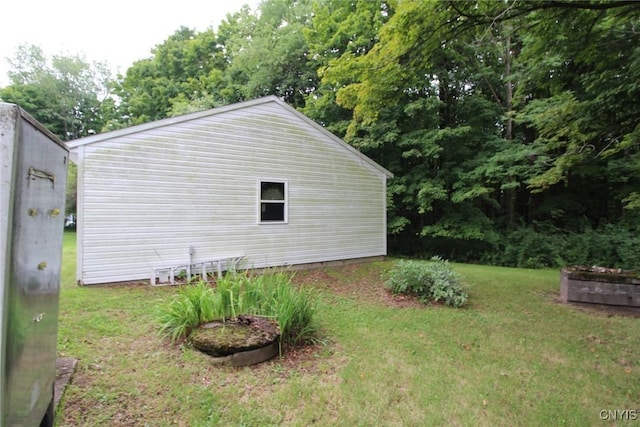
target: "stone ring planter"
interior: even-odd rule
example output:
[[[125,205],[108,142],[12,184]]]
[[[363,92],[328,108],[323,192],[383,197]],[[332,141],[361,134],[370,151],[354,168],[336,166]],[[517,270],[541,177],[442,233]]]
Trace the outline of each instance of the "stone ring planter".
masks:
[[[280,330],[276,322],[270,319],[258,316],[243,315],[233,319],[221,320],[204,324],[193,331],[188,339],[195,348],[212,357],[212,362],[219,364],[227,364],[233,366],[245,366],[259,363],[275,357],[279,351]]]
[[[628,271],[598,267],[566,267],[561,270],[561,282],[560,291],[562,303],[574,302],[625,307],[634,307],[640,309],[640,274]]]

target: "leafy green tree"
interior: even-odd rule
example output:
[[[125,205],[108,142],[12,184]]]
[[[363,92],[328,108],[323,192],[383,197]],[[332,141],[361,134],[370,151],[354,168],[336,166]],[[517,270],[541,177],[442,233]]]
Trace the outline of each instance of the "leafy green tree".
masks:
[[[62,140],[70,140],[101,131],[104,121],[102,114],[101,104],[109,95],[110,72],[106,64],[97,62],[89,63],[81,56],[54,55],[49,59],[39,47],[31,45],[23,45],[18,48],[15,55],[9,62],[11,69],[9,73],[10,85],[0,90],[0,97],[3,101],[19,104]]]
[[[339,89],[346,85],[353,83],[357,75],[350,65],[356,62],[350,60],[366,55],[378,40],[378,33],[383,24],[388,20],[393,12],[388,1],[361,0],[350,2],[339,0],[313,1],[313,18],[303,30],[309,49],[308,59],[318,74],[319,79],[316,89],[308,94],[303,112],[325,126],[340,137],[344,137],[348,126],[353,116],[352,110],[336,103],[336,95]]]
[[[620,214],[621,200],[632,209],[638,183],[636,167],[638,114],[636,101],[638,88],[638,34],[634,29],[640,21],[640,5],[636,2],[578,1],[538,2],[529,1],[493,2],[460,2],[448,1],[443,3],[449,9],[456,31],[466,31],[470,28],[491,28],[508,25],[520,39],[519,56],[516,60],[512,80],[515,87],[513,116],[520,125],[522,141],[530,148],[529,158],[533,165],[526,183],[535,194],[544,194],[544,211],[573,216],[586,214],[593,220],[600,218],[614,219]],[[617,157],[623,152],[629,168],[620,167]],[[543,199],[533,194],[529,204],[536,206]],[[543,213],[533,208],[532,215]]]
[[[9,60],[11,68],[9,73],[10,85],[0,90],[0,100],[18,104],[32,115],[49,130],[64,141],[71,140],[102,131],[106,119],[104,112],[111,110],[103,105],[114,102],[110,95],[110,84],[111,74],[105,63],[89,63],[81,56],[54,55],[50,59],[38,46],[24,45],[18,48],[14,57]],[[76,214],[76,166],[70,163],[69,168],[66,207],[66,214]]]
[[[502,111],[489,101],[476,79],[475,68],[470,66],[476,61],[472,34],[447,42],[446,49],[441,49],[439,36],[427,37],[437,31],[444,12],[436,2],[401,2],[378,32],[379,40],[364,56],[344,56],[332,62],[332,68],[327,70],[325,79],[339,85],[342,75],[350,75],[351,83],[340,85],[336,98],[338,103],[354,113],[344,138],[389,168],[396,176],[390,185],[394,210],[390,222],[390,230],[409,236],[420,235],[447,239],[489,242],[493,239],[491,219],[485,213],[495,205],[487,196],[492,190],[484,186],[472,173],[478,162],[473,156],[486,148],[488,142],[494,142]]]
[[[394,6],[392,17],[380,28],[375,45],[362,56],[336,57],[322,74],[322,82],[337,87],[336,103],[353,114],[344,134],[347,140],[392,170],[396,177],[389,186],[393,197],[390,230],[406,236],[423,236],[431,247],[438,245],[452,253],[461,248],[486,251],[497,248],[503,232],[543,220],[562,227],[579,227],[581,222],[570,219],[584,215],[594,224],[620,217],[621,201],[628,209],[637,206],[637,104],[629,105],[637,94],[637,3],[625,2],[533,2],[516,0],[508,2],[403,1]],[[624,167],[618,160],[622,154],[630,161]],[[602,50],[614,46],[598,59]]]
[[[192,109],[189,105],[192,101],[203,104],[202,99],[207,99],[206,108],[217,104],[216,87],[221,78],[221,72],[226,66],[225,58],[212,29],[197,33],[192,29],[181,27],[171,36],[152,50],[152,56],[135,62],[128,70],[117,86],[116,92],[120,99],[118,116],[125,119],[132,125],[160,119]]]
[[[305,96],[315,90],[317,83],[317,73],[309,61],[308,48],[303,32],[311,17],[311,0],[300,1],[284,0],[264,0],[260,6],[260,14],[255,16],[247,5],[220,23],[217,35],[211,29],[199,33],[183,27],[152,51],[152,57],[138,61],[127,72],[118,88],[118,94],[122,100],[119,116],[125,118],[132,124],[145,122],[170,116],[268,95],[276,95],[298,108],[304,106]]]
[[[311,0],[264,0],[259,7],[260,15],[252,21],[246,14],[233,17],[219,30],[224,32],[226,42],[230,43],[229,56],[229,67],[226,72],[228,86],[240,99],[250,99],[268,95],[276,95],[295,107],[303,107],[307,95],[313,92],[317,86],[317,74],[309,60],[309,48],[303,33],[311,17]]]
[[[547,167],[529,181],[530,185],[535,191],[568,192],[584,213],[596,218],[615,219],[622,214],[621,207],[635,208],[632,202],[637,195],[640,182],[639,159],[640,109],[637,100],[640,95],[640,34],[634,30],[640,22],[640,4],[624,2],[590,2],[586,4],[569,3],[566,7],[534,11],[529,14],[530,29],[522,56],[522,67],[528,71],[518,90],[519,112],[518,119],[536,130],[535,140],[542,148],[540,155],[545,157]]]

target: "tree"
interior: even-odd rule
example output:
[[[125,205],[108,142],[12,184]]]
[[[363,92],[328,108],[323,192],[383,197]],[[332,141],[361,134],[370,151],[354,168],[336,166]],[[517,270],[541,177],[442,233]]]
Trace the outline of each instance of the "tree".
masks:
[[[189,105],[193,102],[203,104],[208,107],[218,104],[221,100],[217,93],[222,71],[227,67],[224,54],[212,29],[197,33],[192,29],[181,27],[171,36],[152,50],[152,56],[135,62],[121,79],[116,90],[121,102],[117,107],[121,118],[130,124],[137,124],[160,119],[193,109]],[[203,98],[209,101],[203,103]]]
[[[522,67],[527,70],[518,93],[520,108],[519,120],[535,129],[537,142],[543,147],[541,155],[546,157],[548,166],[529,182],[534,191],[559,191],[557,187],[562,186],[581,199],[580,203],[591,216],[612,219],[620,216],[625,202],[628,208],[637,193],[640,177],[637,167],[640,153],[640,107],[637,102],[640,92],[640,34],[636,29],[640,19],[640,4],[625,2],[590,2],[583,4],[569,3],[564,6],[531,12],[528,42],[523,50]]]
[[[308,26],[303,30],[309,49],[308,59],[318,74],[317,88],[307,95],[303,111],[310,117],[321,123],[340,137],[344,137],[348,126],[353,116],[352,111],[336,103],[336,94],[341,87],[353,83],[356,75],[349,65],[356,63],[355,59],[364,55],[371,50],[378,40],[378,33],[383,24],[391,17],[392,10],[387,1],[379,1],[361,0],[350,2],[339,0],[313,2],[313,17]]]
[[[478,183],[471,173],[478,162],[468,156],[481,152],[488,142],[493,142],[501,111],[489,102],[475,79],[474,68],[469,65],[475,54],[472,48],[472,34],[454,41],[443,42],[439,36],[426,37],[438,29],[443,12],[436,3],[416,2],[401,2],[379,31],[377,43],[363,56],[344,56],[332,62],[333,67],[327,71],[325,78],[339,85],[342,75],[349,75],[352,82],[341,86],[337,93],[337,102],[354,113],[345,135],[345,139],[389,168],[396,176],[389,186],[395,211],[390,220],[390,230],[409,238],[416,235],[487,242],[493,239],[491,221],[484,211],[494,206],[486,197],[491,190]],[[484,114],[473,116],[474,112],[484,110]],[[406,244],[403,237],[397,244]]]
[[[317,74],[309,60],[309,49],[303,32],[311,18],[311,0],[264,0],[259,7],[260,15],[251,20],[245,13],[231,17],[219,30],[224,32],[224,43],[229,44],[228,53],[229,66],[226,72],[227,85],[239,99],[250,99],[270,95],[276,95],[295,107],[303,107],[307,96],[317,88]]]
[[[568,194],[579,194],[581,189],[591,187],[594,193],[609,193],[613,198],[595,197],[596,201],[582,212],[597,210],[602,217],[616,216],[620,200],[632,201],[637,193],[632,188],[638,184],[635,162],[638,144],[638,110],[636,100],[638,93],[638,42],[640,36],[636,30],[640,17],[640,3],[629,1],[610,2],[593,0],[584,2],[570,1],[513,1],[505,3],[489,2],[465,3],[450,1],[444,2],[453,13],[458,31],[474,27],[488,28],[507,23],[521,34],[522,44],[514,79],[518,82],[514,98],[517,122],[528,130],[527,141],[536,146],[535,157],[543,160],[534,176],[527,181],[533,192],[565,192],[558,185],[572,186]],[[610,169],[611,162],[622,152],[632,159],[628,169],[616,167],[613,176]],[[606,177],[598,184],[596,177]]]
[[[594,226],[604,221],[616,221],[622,214],[621,207],[634,208],[638,206],[638,109],[637,105],[638,75],[638,3],[629,2],[533,2],[517,0],[507,2],[403,1],[391,8],[390,18],[379,28],[374,45],[363,55],[338,55],[330,60],[331,67],[321,68],[322,84],[336,87],[336,102],[351,116],[343,137],[396,174],[389,187],[392,195],[390,230],[410,239],[414,249],[426,241],[431,248],[438,244],[451,255],[465,247],[467,252],[497,250],[503,234],[517,227],[546,223],[550,229],[580,230],[582,215]],[[396,242],[405,246],[409,243],[403,237]]]
[[[0,90],[0,99],[21,105],[50,130],[64,141],[70,140],[101,131],[104,121],[102,115],[101,104],[109,95],[110,73],[106,64],[98,62],[88,63],[83,56],[54,55],[49,59],[39,47],[31,45],[23,45],[18,48],[14,57],[9,62],[11,69],[9,73],[10,85]]]
[[[97,62],[89,63],[82,56],[53,55],[50,59],[38,46],[24,45],[18,48],[15,55],[9,62],[11,69],[9,73],[10,85],[0,90],[0,100],[18,104],[32,115],[49,130],[64,141],[68,141],[102,131],[105,121],[105,99],[110,104],[110,84],[111,74],[106,64]],[[76,214],[76,166],[70,163],[69,168],[66,207],[66,214]]]
[[[136,62],[127,72],[118,88],[118,94],[122,100],[120,116],[134,124],[155,120],[169,116],[268,95],[275,95],[297,107],[304,107],[305,96],[317,88],[317,75],[308,58],[308,47],[302,31],[308,24],[311,14],[310,0],[301,1],[285,0],[266,0],[260,4],[260,16],[252,14],[250,8],[246,6],[236,13],[229,15],[219,26],[217,35],[210,29],[199,33],[187,28],[182,28],[153,50],[153,56]]]

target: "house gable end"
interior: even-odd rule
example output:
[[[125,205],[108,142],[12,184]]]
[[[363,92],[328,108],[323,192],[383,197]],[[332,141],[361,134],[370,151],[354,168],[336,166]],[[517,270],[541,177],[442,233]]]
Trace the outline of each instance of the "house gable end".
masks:
[[[71,143],[78,160],[78,280],[86,285],[148,278],[151,270],[230,256],[243,256],[248,266],[257,268],[382,256],[386,252],[386,171],[323,128],[274,96],[257,100],[85,138]]]
[[[77,162],[79,148],[109,140],[125,138],[149,131],[156,130],[164,127],[179,126],[180,124],[200,119],[222,115],[238,110],[250,109],[257,106],[273,103],[290,113],[292,117],[296,118],[302,126],[307,126],[321,133],[330,141],[342,148],[348,154],[355,157],[364,164],[391,179],[393,174],[330,132],[274,95],[266,97],[215,108],[207,110],[164,119],[87,137],[68,142],[67,145],[71,152],[73,161]]]

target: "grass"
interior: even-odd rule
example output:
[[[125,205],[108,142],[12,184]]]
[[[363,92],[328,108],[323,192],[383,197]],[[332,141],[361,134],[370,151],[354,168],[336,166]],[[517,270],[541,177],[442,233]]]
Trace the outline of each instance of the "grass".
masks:
[[[212,366],[205,356],[159,337],[156,320],[157,308],[169,302],[176,288],[143,286],[115,287],[78,287],[75,283],[75,255],[74,234],[65,235],[59,327],[59,355],[79,358],[79,366],[58,410],[57,426],[134,425],[166,426],[369,425],[460,425],[497,426],[558,425],[579,426],[607,424],[599,416],[601,410],[640,409],[640,318],[614,315],[558,304],[560,272],[452,264],[453,270],[465,277],[471,298],[461,310],[439,306],[396,308],[366,295],[383,286],[382,274],[392,266],[391,261],[296,274],[297,280],[315,284],[321,294],[317,315],[327,343],[262,364],[242,369]],[[616,425],[638,424],[621,420]],[[357,283],[357,292],[349,290]]]
[[[240,315],[256,315],[271,318],[278,323],[282,342],[292,345],[302,342],[314,341],[318,329],[314,322],[316,309],[315,295],[314,289],[295,287],[292,283],[293,275],[284,271],[271,271],[258,275],[253,275],[246,272],[226,275],[216,281],[215,288],[205,281],[195,282],[180,289],[167,305],[161,308],[158,318],[162,335],[169,338],[174,342],[181,338],[187,338],[193,329],[204,323],[224,319],[235,319]]]

